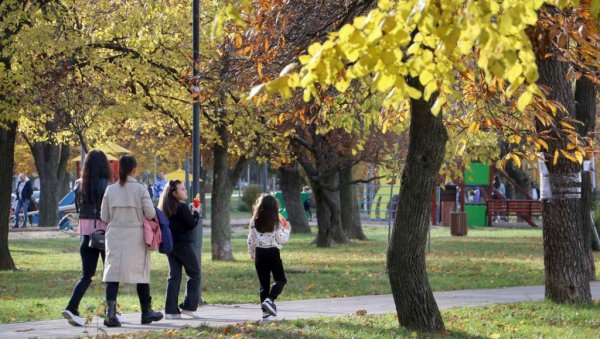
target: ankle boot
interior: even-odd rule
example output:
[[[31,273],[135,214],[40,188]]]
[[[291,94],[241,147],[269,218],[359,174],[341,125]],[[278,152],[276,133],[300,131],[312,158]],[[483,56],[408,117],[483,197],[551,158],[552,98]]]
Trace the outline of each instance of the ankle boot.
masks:
[[[160,312],[156,312],[152,310],[151,303],[152,298],[150,296],[147,300],[140,301],[142,314],[141,312],[141,324],[150,324],[151,322],[155,322],[160,320],[163,318],[163,314]]]
[[[121,324],[119,320],[116,315],[116,301],[107,301],[107,309],[106,316],[104,320],[104,325],[108,327],[121,327]]]

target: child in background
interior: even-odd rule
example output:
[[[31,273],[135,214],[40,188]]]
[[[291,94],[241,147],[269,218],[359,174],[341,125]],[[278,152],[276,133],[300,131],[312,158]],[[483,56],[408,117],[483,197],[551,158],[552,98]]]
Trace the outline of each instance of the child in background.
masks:
[[[250,257],[254,261],[260,285],[260,300],[262,308],[262,321],[268,321],[277,315],[277,309],[274,302],[282,291],[284,286],[287,282],[282,262],[280,256],[280,251],[282,247],[289,239],[291,228],[285,219],[278,214],[279,209],[277,201],[272,195],[264,194],[258,198],[253,208],[253,216],[250,223],[250,228],[248,238],[248,249]],[[270,280],[272,272],[274,282],[273,286],[270,286]]]

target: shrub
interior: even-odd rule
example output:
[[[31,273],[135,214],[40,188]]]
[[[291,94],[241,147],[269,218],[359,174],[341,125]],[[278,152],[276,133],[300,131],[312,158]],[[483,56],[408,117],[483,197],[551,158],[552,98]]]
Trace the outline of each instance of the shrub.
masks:
[[[244,203],[250,212],[252,209],[252,207],[258,198],[263,192],[262,186],[258,185],[249,185],[244,189],[242,199]]]

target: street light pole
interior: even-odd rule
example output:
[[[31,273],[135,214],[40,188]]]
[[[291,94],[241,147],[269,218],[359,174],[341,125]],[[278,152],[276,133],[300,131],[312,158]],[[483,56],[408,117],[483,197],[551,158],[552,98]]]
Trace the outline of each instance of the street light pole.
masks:
[[[200,5],[199,0],[193,0],[192,6],[193,28],[193,83],[192,83],[194,95],[193,100],[193,137],[192,164],[193,174],[192,193],[194,197],[200,193],[200,172],[201,164],[199,144],[200,142],[200,103],[198,94],[199,90],[199,70],[197,65],[200,56],[199,35],[199,17]],[[203,236],[202,221],[193,231],[193,247],[201,271],[202,264],[201,257]],[[198,289],[199,300],[199,304],[203,305],[202,294],[202,288],[200,283]]]
[[[200,115],[200,107],[199,96],[195,96],[193,104],[193,184],[192,189],[193,197],[200,193],[199,185],[200,171],[200,151],[199,153],[200,131],[199,121]],[[199,0],[193,0],[193,75],[194,79],[193,88],[194,93],[199,92],[199,83],[198,85],[199,71],[197,64],[199,57]]]

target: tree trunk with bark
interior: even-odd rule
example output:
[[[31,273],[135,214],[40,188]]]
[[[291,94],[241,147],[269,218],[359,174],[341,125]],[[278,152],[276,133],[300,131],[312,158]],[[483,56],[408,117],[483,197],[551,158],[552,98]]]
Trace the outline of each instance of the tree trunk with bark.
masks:
[[[576,81],[575,98],[575,112],[577,120],[581,121],[582,125],[578,126],[578,132],[585,137],[591,132],[595,132],[596,104],[596,97],[597,93],[595,85],[591,80],[586,77],[582,77]],[[592,174],[589,170],[582,173],[582,196],[581,200],[582,206],[582,219],[581,224],[584,237],[584,246],[587,253],[587,260],[586,264],[590,281],[596,280],[594,258],[592,245],[594,241],[593,236],[592,223],[590,217],[592,209],[592,196],[593,192],[592,181]]]
[[[301,199],[302,183],[302,179],[299,170],[295,164],[294,166],[280,168],[281,188],[289,221],[292,226],[292,233],[309,233],[311,232]]]
[[[0,153],[2,156],[0,163],[0,187],[4,187],[5,189],[0,190],[0,216],[0,271],[5,270],[15,270],[16,267],[10,252],[8,241],[9,226],[9,208],[11,201],[11,195],[13,179],[14,153],[14,149],[16,140],[17,126],[16,122],[13,121],[9,122],[5,122],[6,128],[0,127]]]
[[[588,269],[586,265],[587,257],[584,241],[583,228],[581,224],[582,212],[580,191],[581,187],[581,165],[561,157],[554,166],[552,156],[557,149],[566,149],[566,142],[558,138],[554,138],[549,144],[548,155],[545,162],[549,173],[547,177],[553,196],[542,200],[542,214],[544,218],[543,236],[544,250],[545,282],[545,294],[548,299],[558,303],[590,303],[591,297]],[[560,61],[555,57],[544,58],[540,56],[537,61],[540,76],[537,84],[550,89],[547,98],[561,103],[567,110],[566,114],[574,115],[575,105],[573,93],[571,85],[567,79],[568,64]],[[565,114],[561,112],[556,115],[556,119],[561,119]],[[539,125],[540,132],[545,128]]]
[[[58,221],[58,203],[63,192],[65,177],[68,177],[67,168],[70,152],[70,145],[59,144],[49,141],[47,142],[33,142],[30,146],[40,181],[39,221],[39,226],[56,226]]]
[[[387,265],[389,278],[397,312],[399,324],[410,329],[432,332],[444,330],[444,324],[428,280],[425,262],[425,250],[431,210],[431,198],[445,153],[445,147],[448,137],[441,115],[433,116],[431,112],[431,104],[437,99],[433,95],[429,103],[422,100],[411,100],[411,117],[408,153],[402,175],[399,203],[396,209],[396,214],[387,256]],[[409,79],[410,86],[423,90],[417,79]]]
[[[316,239],[314,241],[318,247],[330,247],[334,243],[346,243],[349,241],[342,229],[341,224],[341,208],[339,191],[335,190],[331,190],[322,186],[322,184],[337,186],[338,182],[338,175],[336,174],[319,182],[312,182],[313,192],[316,205],[316,209],[318,226],[318,231]]]
[[[225,126],[221,126],[216,128],[222,143],[214,145],[213,184],[211,202],[211,248],[213,260],[234,260],[232,251],[231,238],[230,210],[231,198],[235,185],[239,178],[247,162],[245,157],[238,159],[235,164],[234,168],[230,171],[229,165],[228,142],[227,130]]]
[[[353,178],[351,166],[340,171],[340,186],[341,216],[342,229],[349,239],[366,240],[368,239],[364,233],[360,217],[358,201],[352,185]]]
[[[229,181],[228,172],[228,154],[227,149],[215,143],[214,148],[214,158],[213,181],[211,204],[211,247],[213,260],[234,260],[231,243],[230,206],[231,196],[233,192],[233,186]]]
[[[338,171],[331,171],[338,166],[339,158],[337,154],[331,148],[327,141],[327,137],[320,135],[314,130],[312,133],[313,145],[316,145],[314,156],[314,169],[311,170],[305,166],[305,170],[308,174],[311,185],[316,205],[318,232],[315,241],[318,247],[329,247],[334,243],[347,243],[349,240],[343,231],[341,224],[341,205],[339,191],[339,175]]]

